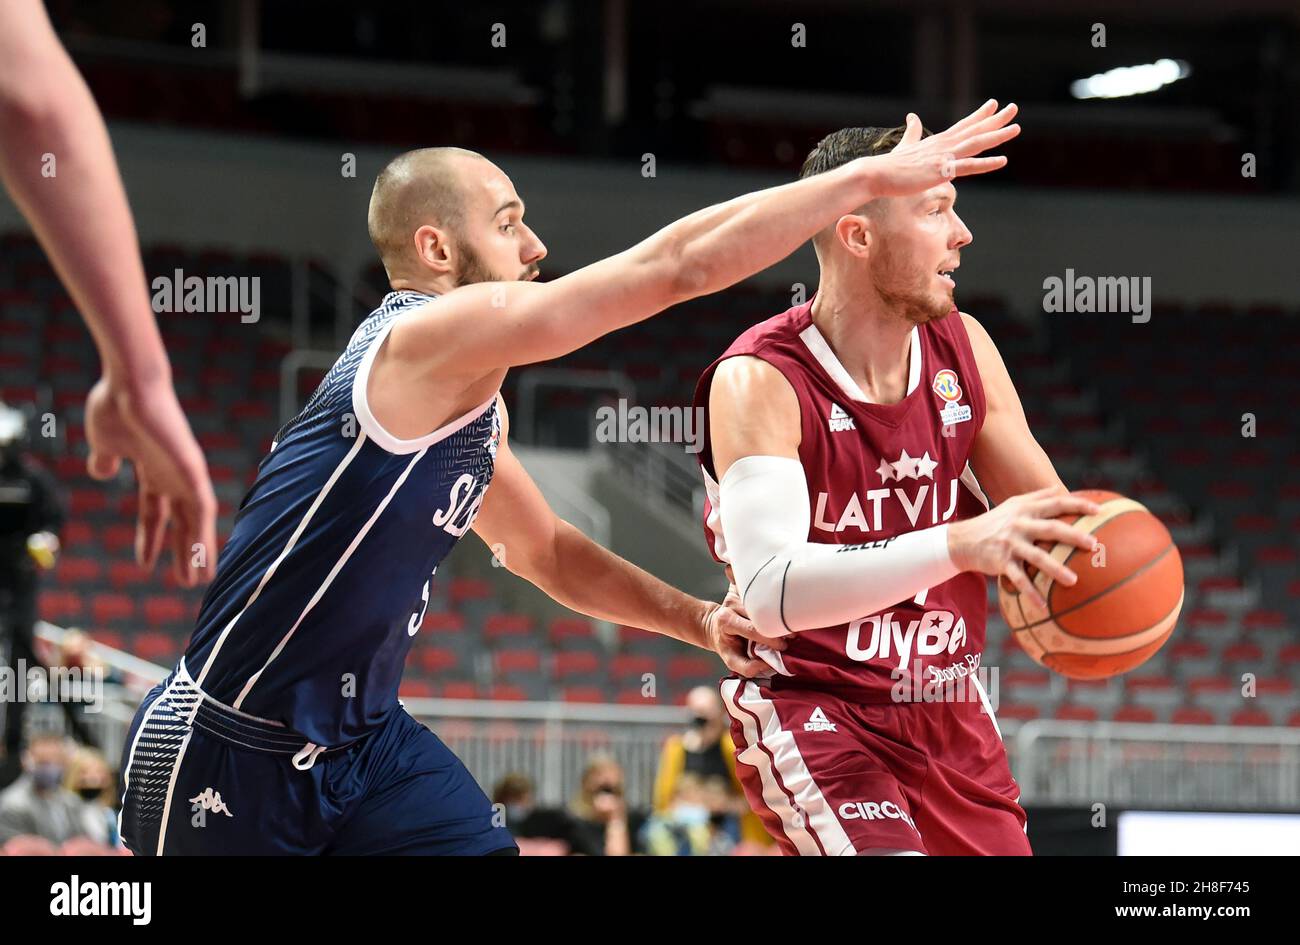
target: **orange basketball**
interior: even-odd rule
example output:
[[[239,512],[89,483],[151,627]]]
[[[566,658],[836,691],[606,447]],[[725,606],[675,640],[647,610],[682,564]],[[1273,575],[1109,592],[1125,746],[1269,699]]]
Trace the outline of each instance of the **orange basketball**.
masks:
[[[1068,544],[1038,544],[1079,575],[1074,586],[1058,585],[1046,574],[1027,568],[1027,573],[1049,606],[1044,612],[1002,576],[998,584],[1000,608],[1017,641],[1036,662],[1073,679],[1102,679],[1132,670],[1158,651],[1172,633],[1185,596],[1181,557],[1166,527],[1140,503],[1110,491],[1083,490],[1073,493],[1100,504],[1099,514],[1088,516],[1063,516],[1060,520],[1094,535],[1100,544],[1091,554]]]

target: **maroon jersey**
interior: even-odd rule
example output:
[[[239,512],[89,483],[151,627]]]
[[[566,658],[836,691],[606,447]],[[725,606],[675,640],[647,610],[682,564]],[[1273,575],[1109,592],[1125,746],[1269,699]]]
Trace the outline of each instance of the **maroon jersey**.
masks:
[[[795,390],[801,413],[800,459],[807,477],[811,543],[862,544],[981,514],[988,504],[968,465],[969,453],[986,414],[984,393],[964,324],[957,312],[912,329],[907,394],[896,404],[869,403],[811,320],[811,300],[748,329],[701,375],[694,404],[707,410],[711,380],[720,361],[743,354],[759,358],[776,367]],[[920,700],[923,686],[979,681],[959,679],[977,672],[984,644],[987,603],[986,579],[967,571],[938,586],[846,624],[792,634],[784,652],[757,645],[754,652],[773,668],[771,688],[825,689],[865,704]],[[729,559],[719,511],[719,492],[707,422],[701,460],[708,494],[705,529],[712,554],[723,563]]]

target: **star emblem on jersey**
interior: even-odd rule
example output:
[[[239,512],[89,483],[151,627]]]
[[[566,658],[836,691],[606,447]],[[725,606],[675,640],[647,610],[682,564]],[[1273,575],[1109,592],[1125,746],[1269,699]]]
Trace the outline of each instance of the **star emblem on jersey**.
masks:
[[[854,422],[843,409],[842,407],[835,403],[832,403],[829,419],[829,428],[831,432],[842,432],[856,429]]]
[[[934,478],[933,473],[938,463],[930,458],[928,451],[920,457],[911,457],[904,448],[901,452],[899,459],[892,462],[882,458],[876,471],[880,475],[882,482],[887,482],[893,479],[899,480],[908,479]]]
[[[829,721],[821,707],[817,706],[810,715],[808,721],[804,723],[804,730],[807,732],[837,732],[836,724]]]

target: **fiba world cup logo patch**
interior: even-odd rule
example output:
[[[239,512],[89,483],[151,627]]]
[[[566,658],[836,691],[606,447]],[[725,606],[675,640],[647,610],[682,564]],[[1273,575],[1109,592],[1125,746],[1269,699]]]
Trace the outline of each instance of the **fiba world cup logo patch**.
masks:
[[[941,422],[946,426],[970,420],[972,415],[971,406],[959,404],[963,393],[956,372],[950,369],[942,369],[936,373],[932,385],[933,390],[945,403],[939,414]]]

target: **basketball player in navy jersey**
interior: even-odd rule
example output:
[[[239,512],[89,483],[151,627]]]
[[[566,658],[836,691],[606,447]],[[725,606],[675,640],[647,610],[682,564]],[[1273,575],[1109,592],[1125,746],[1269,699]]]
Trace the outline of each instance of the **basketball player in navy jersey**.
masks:
[[[682,594],[600,547],[554,515],[508,446],[508,422],[498,391],[508,368],[554,358],[689,298],[718,291],[782,259],[819,230],[872,197],[918,192],[955,176],[994,170],[1004,159],[975,156],[1015,136],[1014,111],[989,103],[942,135],[811,179],[750,194],[687,216],[626,251],[546,284],[533,283],[546,248],[524,221],[524,204],[505,173],[480,155],[457,149],[428,149],[399,156],[378,175],[370,205],[369,230],[394,289],[364,322],[300,414],[281,429],[242,506],[185,654],[170,677],[148,694],[125,744],[122,836],[135,853],[493,853],[517,849],[477,784],[436,736],[405,713],[397,697],[403,662],[423,618],[436,568],[471,527],[518,573],[571,609],[715,650],[734,672],[758,670],[744,648],[756,631],[733,611]]]
[[[987,606],[986,575],[1003,576],[1040,603],[1045,579],[1073,585],[1076,575],[1035,541],[1093,550],[1093,537],[1054,519],[1061,514],[1095,514],[1097,505],[1069,494],[1030,430],[1008,372],[987,332],[953,305],[954,272],[972,235],[956,213],[954,184],[945,180],[915,193],[872,200],[837,218],[813,238],[821,272],[814,298],[748,330],[705,372],[697,389],[696,405],[707,406],[706,445],[700,456],[711,501],[706,524],[712,550],[733,576],[731,602],[780,648],[754,647],[764,664],[758,675],[740,671],[722,682],[742,781],[752,807],[787,854],[1028,854],[1025,818],[990,703],[979,679]],[[800,177],[813,181],[865,157],[905,149],[924,139],[919,119],[910,114],[905,129],[848,128],[827,136],[809,156]]]

